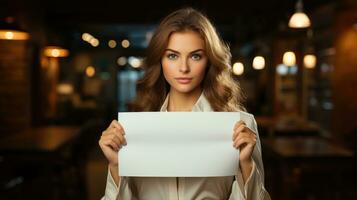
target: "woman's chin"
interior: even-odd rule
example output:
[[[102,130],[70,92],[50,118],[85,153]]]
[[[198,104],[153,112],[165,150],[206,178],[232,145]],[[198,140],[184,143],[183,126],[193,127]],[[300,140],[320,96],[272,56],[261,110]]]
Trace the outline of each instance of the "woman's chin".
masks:
[[[187,93],[185,94],[192,93],[195,89],[195,88],[191,86],[187,85],[188,86],[181,86],[175,87],[175,90],[180,93]]]

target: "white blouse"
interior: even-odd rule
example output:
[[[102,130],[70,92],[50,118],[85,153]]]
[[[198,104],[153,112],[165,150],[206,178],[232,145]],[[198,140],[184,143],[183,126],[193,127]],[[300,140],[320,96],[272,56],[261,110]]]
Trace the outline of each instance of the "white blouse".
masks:
[[[252,155],[253,161],[253,167],[250,175],[245,184],[244,184],[240,168],[236,176],[218,177],[125,177],[121,176],[117,187],[108,168],[108,172],[105,195],[101,200],[177,200],[181,199],[186,200],[201,200],[205,199],[220,200],[261,200],[270,199],[269,195],[264,187],[264,172],[261,154],[261,145],[258,133],[256,122],[253,115],[239,110],[241,113],[241,118],[253,132],[257,134],[257,141]],[[193,112],[212,112],[213,110],[203,93],[202,93],[192,109]],[[159,112],[165,112],[167,109],[169,95],[168,94]]]

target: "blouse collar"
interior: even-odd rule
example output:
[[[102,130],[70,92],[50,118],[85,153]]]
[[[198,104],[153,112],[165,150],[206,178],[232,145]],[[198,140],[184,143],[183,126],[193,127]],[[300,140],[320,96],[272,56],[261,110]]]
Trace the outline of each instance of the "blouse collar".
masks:
[[[208,112],[213,111],[213,110],[209,102],[205,96],[203,92],[202,92],[196,103],[194,105],[192,109],[192,112]],[[167,112],[167,109],[169,97],[169,93],[168,93],[165,100],[160,109],[160,112]]]

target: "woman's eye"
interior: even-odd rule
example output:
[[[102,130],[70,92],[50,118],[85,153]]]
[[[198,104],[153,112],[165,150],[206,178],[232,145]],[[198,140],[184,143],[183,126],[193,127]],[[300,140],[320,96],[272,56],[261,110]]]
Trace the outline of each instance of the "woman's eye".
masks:
[[[167,56],[170,60],[174,60],[177,59],[178,56],[175,54],[168,54]]]
[[[190,57],[194,60],[200,60],[201,59],[201,55],[197,54],[194,54]]]

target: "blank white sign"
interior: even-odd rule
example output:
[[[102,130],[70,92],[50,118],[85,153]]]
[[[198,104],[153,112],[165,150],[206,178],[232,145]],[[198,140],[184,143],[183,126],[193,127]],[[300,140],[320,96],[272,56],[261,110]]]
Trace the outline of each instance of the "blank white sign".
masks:
[[[118,115],[118,120],[123,127],[126,134],[127,145],[122,147],[118,154],[119,158],[119,170],[120,176],[161,177],[205,177],[232,176],[237,174],[239,163],[239,151],[233,147],[232,135],[235,123],[240,120],[240,112],[120,112]]]

